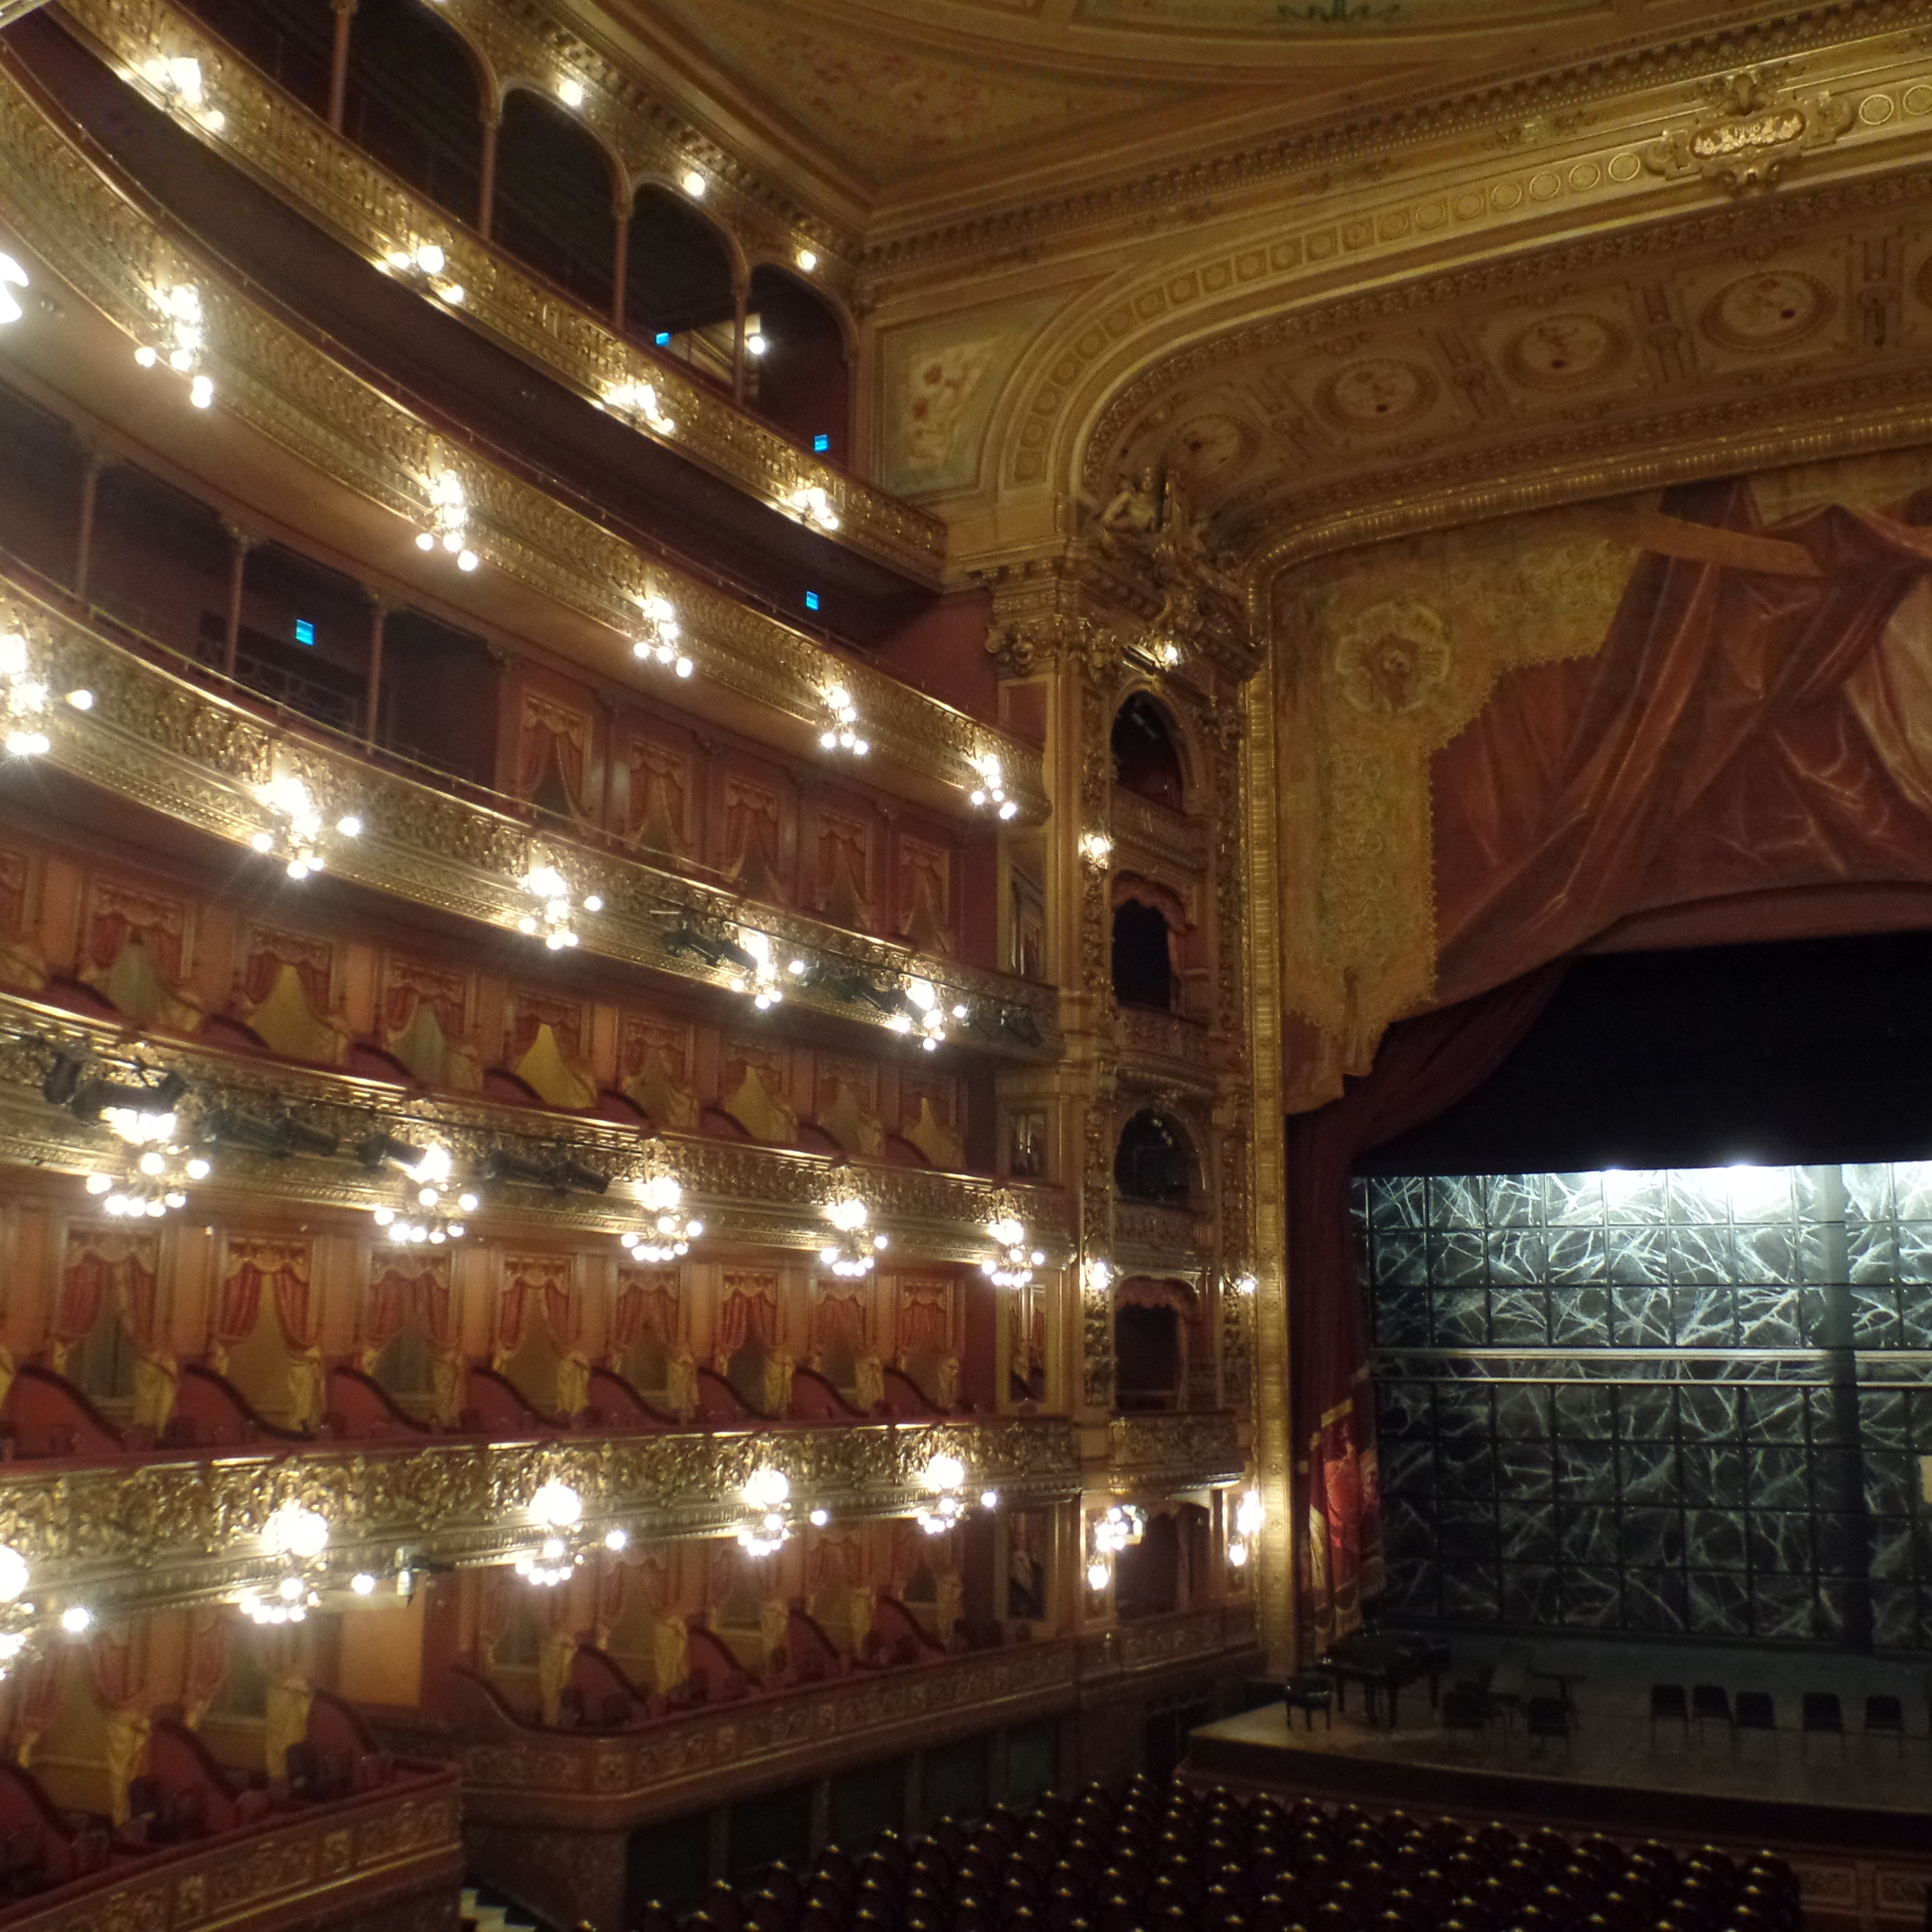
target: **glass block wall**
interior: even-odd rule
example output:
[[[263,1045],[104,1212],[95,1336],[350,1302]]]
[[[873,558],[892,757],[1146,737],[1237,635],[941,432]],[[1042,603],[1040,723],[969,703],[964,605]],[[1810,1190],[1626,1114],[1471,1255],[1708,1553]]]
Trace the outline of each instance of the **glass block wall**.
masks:
[[[1932,1508],[1922,1500],[1918,1456],[1932,1455],[1932,1162],[1838,1166],[1378,1178],[1356,1183],[1356,1228],[1372,1306],[1390,1613],[1402,1619],[1932,1649]]]

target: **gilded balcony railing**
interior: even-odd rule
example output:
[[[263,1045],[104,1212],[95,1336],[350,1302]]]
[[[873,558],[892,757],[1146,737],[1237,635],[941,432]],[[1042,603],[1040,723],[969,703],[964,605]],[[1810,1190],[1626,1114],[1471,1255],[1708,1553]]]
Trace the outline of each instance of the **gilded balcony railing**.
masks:
[[[330,871],[405,901],[513,932],[532,904],[520,882],[538,847],[568,877],[577,897],[601,896],[604,909],[578,920],[582,952],[722,987],[738,970],[728,962],[712,962],[672,935],[692,926],[755,928],[783,955],[824,962],[828,971],[785,981],[788,1001],[884,1028],[891,1012],[850,988],[922,978],[934,987],[946,1014],[963,1006],[966,1017],[948,1023],[949,1036],[987,1051],[1016,1056],[1050,1050],[1057,1027],[1052,989],[860,935],[776,907],[758,905],[638,859],[594,848],[395,772],[314,734],[284,730],[112,641],[45,601],[0,578],[0,620],[26,634],[36,670],[57,692],[86,688],[94,698],[88,711],[56,704],[47,718],[50,763],[201,831],[244,848],[272,822],[256,793],[278,770],[300,776],[313,799],[362,818],[363,833],[331,845]]]
[[[452,440],[234,286],[79,152],[15,76],[0,72],[0,213],[22,242],[134,339],[145,340],[154,332],[170,290],[190,284],[198,290],[205,342],[202,362],[216,384],[216,403],[320,472],[426,531],[436,522],[433,491],[440,477],[454,476],[466,504],[467,542],[488,566],[624,635],[639,631],[646,597],[666,597],[675,608],[700,675],[758,708],[817,731],[826,723],[827,692],[838,686],[848,691],[878,759],[956,789],[965,798],[984,785],[983,760],[998,758],[1005,790],[1025,820],[1043,820],[1048,810],[1038,751],[861,663],[834,656],[799,632],[641,554],[622,537],[502,466]]]
[[[638,432],[804,521],[796,498],[816,488],[838,516],[836,540],[928,584],[937,585],[944,557],[945,527],[939,520],[814,458],[745,410],[636,346],[371,160],[167,0],[67,0],[62,12],[128,78],[184,128],[323,223],[372,262],[431,241],[446,251],[445,281],[464,290],[458,314],[598,403],[626,388],[649,383],[656,395],[659,422],[636,417]],[[204,98],[221,116],[197,115],[146,75],[148,62],[194,58],[202,72]],[[496,25],[484,9],[475,24],[486,34]]]
[[[371,1923],[453,1926],[464,1867],[458,1774],[453,1769],[427,1772],[362,1796],[302,1808],[251,1826],[160,1850],[140,1860],[116,1859],[99,1872],[8,1905],[4,1915],[8,1932],[283,1932],[292,1927]]]
[[[1017,1504],[1076,1494],[1080,1480],[1071,1424],[1060,1418],[1003,1418],[904,1424],[766,1424],[753,1430],[631,1435],[572,1432],[519,1442],[454,1437],[414,1444],[380,1440],[203,1455],[158,1452],[92,1466],[16,1462],[0,1488],[0,1538],[28,1560],[35,1593],[88,1604],[98,1618],[164,1606],[229,1600],[248,1588],[272,1592],[280,1570],[262,1537],[273,1512],[291,1499],[327,1517],[330,1563],[342,1576],[392,1570],[400,1549],[418,1570],[508,1564],[532,1541],[527,1504],[543,1483],[566,1482],[580,1493],[586,1534],[621,1526],[636,1542],[728,1536],[744,1514],[743,1485],[755,1468],[772,1466],[787,1474],[796,1508],[825,1508],[841,1521],[910,1515],[930,1495],[925,1472],[937,1455],[958,1456],[972,1477]]]

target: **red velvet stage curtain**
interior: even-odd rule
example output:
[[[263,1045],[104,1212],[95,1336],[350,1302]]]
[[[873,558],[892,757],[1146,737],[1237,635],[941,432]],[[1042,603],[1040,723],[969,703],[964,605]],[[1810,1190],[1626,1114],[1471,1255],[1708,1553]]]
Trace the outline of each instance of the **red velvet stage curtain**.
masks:
[[[1298,1458],[1307,1454],[1306,1568],[1300,1580],[1306,1624],[1318,1651],[1360,1624],[1363,1600],[1381,1589],[1380,1532],[1372,1405],[1368,1385],[1364,1285],[1356,1278],[1349,1211],[1350,1172],[1359,1156],[1442,1113],[1480,1084],[1504,1060],[1545,1009],[1566,968],[1549,964],[1483,996],[1401,1022],[1385,1034],[1370,1074],[1349,1082],[1340,1099],[1287,1120],[1286,1162],[1293,1439]]]
[[[1932,540],[1916,500],[1897,516],[1828,506],[1767,532],[1755,526],[1749,485],[1736,481],[1686,487],[1669,494],[1602,648],[1592,657],[1521,670],[1506,676],[1480,716],[1436,758],[1432,774],[1439,1003],[1457,1001],[1591,943],[1634,915],[1749,895],[1932,880],[1932,759],[1924,702],[1932,669],[1932,608],[1925,597]],[[1815,899],[1785,922],[1792,935],[1818,928]],[[1726,937],[1720,906],[1704,932]]]

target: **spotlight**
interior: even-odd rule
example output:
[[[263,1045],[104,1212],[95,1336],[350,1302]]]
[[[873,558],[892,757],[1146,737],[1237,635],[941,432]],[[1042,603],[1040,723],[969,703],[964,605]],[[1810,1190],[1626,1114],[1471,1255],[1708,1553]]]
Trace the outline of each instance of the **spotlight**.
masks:
[[[207,1134],[217,1142],[277,1158],[286,1158],[296,1153],[324,1158],[336,1153],[339,1144],[337,1137],[304,1124],[287,1113],[273,1120],[263,1119],[222,1105],[209,1112],[206,1124]]]

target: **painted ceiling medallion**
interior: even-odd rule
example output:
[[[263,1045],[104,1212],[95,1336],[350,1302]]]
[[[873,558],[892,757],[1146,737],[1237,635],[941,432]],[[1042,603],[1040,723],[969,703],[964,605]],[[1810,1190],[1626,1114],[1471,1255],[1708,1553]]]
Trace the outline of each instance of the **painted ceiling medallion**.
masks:
[[[1214,412],[1193,418],[1174,432],[1166,450],[1166,467],[1181,471],[1199,483],[1244,466],[1254,451],[1254,437],[1240,420],[1228,413]]]
[[[1798,271],[1771,269],[1742,278],[1723,288],[1706,307],[1699,320],[1705,335],[1723,347],[1743,351],[1774,351],[1790,347],[1808,338],[1828,320],[1832,310],[1832,297],[1825,284],[1814,276]]]
[[[1317,393],[1322,410],[1345,428],[1388,431],[1412,424],[1426,412],[1438,393],[1436,380],[1427,371],[1412,364],[1391,358],[1372,358],[1353,363],[1325,380]]]
[[[1505,349],[1504,359],[1509,374],[1518,381],[1533,387],[1566,387],[1606,376],[1622,364],[1628,353],[1628,339],[1614,324],[1594,314],[1570,312],[1542,318],[1514,338]]]

